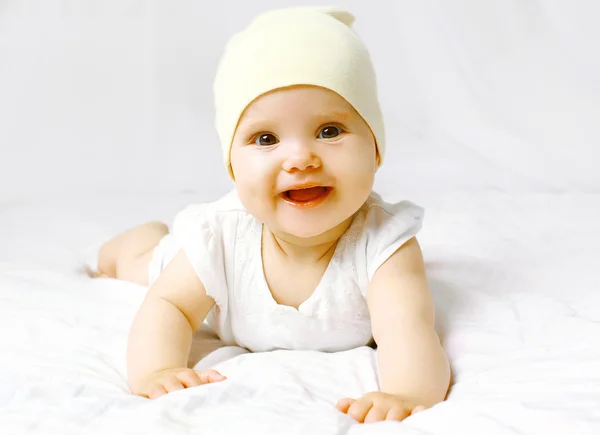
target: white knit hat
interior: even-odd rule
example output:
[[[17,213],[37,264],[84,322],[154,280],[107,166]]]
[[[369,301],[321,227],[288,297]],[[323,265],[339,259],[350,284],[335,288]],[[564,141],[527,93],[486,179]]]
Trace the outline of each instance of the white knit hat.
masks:
[[[240,118],[246,107],[259,96],[272,90],[294,85],[315,85],[332,90],[349,102],[368,124],[375,138],[381,165],[385,150],[384,124],[378,100],[375,72],[367,49],[351,28],[355,16],[345,10],[325,7],[298,7],[268,11],[256,17],[246,29],[234,35],[227,45],[219,65],[214,83],[216,118],[216,128],[221,142],[225,164],[232,179],[233,175],[230,163],[231,144]]]

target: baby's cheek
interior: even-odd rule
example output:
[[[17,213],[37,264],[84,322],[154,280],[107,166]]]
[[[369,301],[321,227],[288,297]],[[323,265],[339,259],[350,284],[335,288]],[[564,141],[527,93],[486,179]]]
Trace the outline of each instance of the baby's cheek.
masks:
[[[249,179],[246,178],[236,181],[236,188],[241,201],[244,206],[249,212],[260,220],[264,221],[268,219],[269,211],[272,207],[273,194],[271,189],[259,178],[254,177]]]
[[[371,165],[368,164],[365,156],[362,161],[355,159],[347,159],[344,161],[340,161],[339,170],[343,177],[339,177],[343,182],[353,189],[367,190],[371,190],[374,180],[375,174],[377,167],[375,164]]]
[[[376,149],[374,144],[364,143],[364,141],[354,140],[344,144],[344,148],[335,153],[329,163],[335,165],[341,170],[345,170],[345,172],[373,172],[377,166]]]

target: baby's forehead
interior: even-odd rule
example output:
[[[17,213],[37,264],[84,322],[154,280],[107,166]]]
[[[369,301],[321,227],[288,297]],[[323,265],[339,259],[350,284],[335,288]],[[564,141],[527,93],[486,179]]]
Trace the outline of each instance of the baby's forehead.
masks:
[[[329,89],[311,86],[295,86],[271,91],[260,96],[251,102],[245,109],[240,117],[240,121],[245,120],[272,118],[279,118],[289,113],[298,116],[308,117],[317,119],[334,117],[344,120],[351,118],[355,112],[354,108],[342,97]]]

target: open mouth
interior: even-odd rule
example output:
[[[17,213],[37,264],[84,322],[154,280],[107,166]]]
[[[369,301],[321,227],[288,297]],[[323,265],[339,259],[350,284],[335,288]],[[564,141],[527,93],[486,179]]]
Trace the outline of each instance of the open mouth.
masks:
[[[316,206],[325,200],[329,195],[333,187],[325,186],[316,186],[314,187],[284,191],[282,194],[283,199],[289,204],[304,208]]]

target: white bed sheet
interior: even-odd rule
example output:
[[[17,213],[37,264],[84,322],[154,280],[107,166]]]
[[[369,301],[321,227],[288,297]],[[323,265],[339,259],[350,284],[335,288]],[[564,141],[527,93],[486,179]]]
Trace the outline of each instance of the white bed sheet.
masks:
[[[337,398],[358,395],[377,388],[376,352],[367,347],[337,354],[280,351],[236,356],[233,348],[220,349],[212,355],[215,367],[228,376],[227,382],[181,391],[152,402],[129,394],[125,377],[125,350],[128,328],[146,289],[112,280],[90,280],[82,271],[94,246],[115,232],[150,218],[171,221],[174,214],[184,204],[208,198],[182,194],[162,197],[122,197],[52,198],[0,204],[0,434],[77,434],[141,433],[148,434],[268,434],[272,433],[325,434],[600,434],[600,292],[598,274],[600,235],[600,195],[457,193],[440,196],[425,192],[410,192],[410,197],[428,209],[421,239],[437,309],[438,328],[453,368],[453,384],[448,400],[401,423],[387,422],[360,426],[333,408]]]

